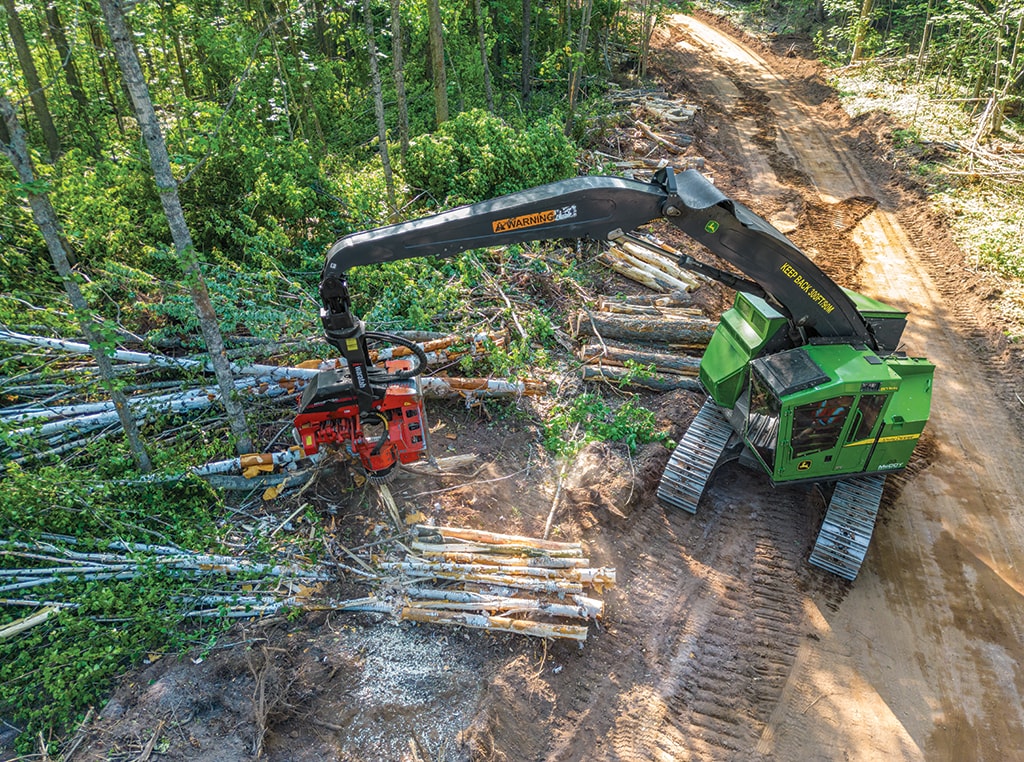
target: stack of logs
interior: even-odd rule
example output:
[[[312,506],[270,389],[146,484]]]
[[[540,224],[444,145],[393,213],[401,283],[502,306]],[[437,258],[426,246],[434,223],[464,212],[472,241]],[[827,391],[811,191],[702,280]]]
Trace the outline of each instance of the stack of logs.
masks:
[[[660,391],[679,389],[699,391],[697,379],[701,357],[685,353],[692,352],[701,353],[710,339],[716,324],[702,315],[700,311],[686,306],[686,299],[678,294],[658,296],[601,297],[592,309],[578,313],[575,318],[576,335],[588,337],[578,356],[583,362],[582,375],[585,380],[603,380]]]
[[[621,135],[627,138],[635,154],[631,157],[600,151],[592,151],[593,155],[601,163],[619,170],[642,169],[659,169],[670,165],[679,170],[705,168],[703,157],[684,156],[694,140],[689,131],[682,131],[679,127],[692,121],[700,106],[673,100],[663,90],[641,89],[614,91],[608,95],[615,105],[628,107],[636,133]],[[665,151],[671,158],[655,158],[650,155],[656,150]],[[645,143],[650,147],[650,151],[640,150]]]
[[[703,277],[684,270],[678,265],[679,253],[670,247],[653,239],[649,242],[662,251],[664,255],[649,248],[637,245],[627,240],[609,246],[608,250],[598,257],[600,261],[616,272],[659,293],[670,293],[675,291],[692,292],[704,281]]]
[[[597,621],[603,613],[603,601],[591,596],[616,583],[615,569],[591,567],[580,543],[561,542],[461,528],[418,525],[413,530],[414,537],[405,560],[380,562],[376,565],[385,573],[398,574],[400,581],[394,603],[386,604],[377,596],[378,605],[344,606],[350,610],[390,610],[406,621],[462,626],[541,637],[585,641],[589,627],[557,620]]]

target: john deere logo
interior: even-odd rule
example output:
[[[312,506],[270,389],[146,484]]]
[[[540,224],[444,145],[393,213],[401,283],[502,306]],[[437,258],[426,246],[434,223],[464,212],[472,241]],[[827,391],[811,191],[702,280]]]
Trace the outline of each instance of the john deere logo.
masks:
[[[705,231],[712,234],[716,232],[719,228],[719,224],[716,220],[711,220],[706,223],[705,227]]]
[[[811,461],[805,460],[799,463],[797,467],[799,471],[808,470],[811,466]]]

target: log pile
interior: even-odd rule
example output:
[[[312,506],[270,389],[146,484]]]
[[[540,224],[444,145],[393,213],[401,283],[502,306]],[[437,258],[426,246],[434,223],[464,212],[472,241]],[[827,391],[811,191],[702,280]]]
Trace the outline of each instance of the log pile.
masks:
[[[417,525],[413,530],[408,555],[401,561],[378,561],[380,591],[372,596],[329,606],[334,609],[388,613],[404,621],[459,626],[540,637],[585,641],[589,630],[585,624],[567,623],[563,620],[596,621],[603,615],[604,602],[593,596],[616,583],[615,569],[591,567],[581,544],[554,541],[461,528]]]
[[[9,442],[18,443],[4,455],[18,463],[32,456],[61,455],[119,431],[119,419],[111,401],[80,401],[80,379],[94,370],[90,360],[68,365],[68,384],[55,383],[61,376],[52,372],[45,375],[45,384],[24,376],[0,385],[0,394],[16,402],[0,409],[0,421]],[[316,360],[294,367],[269,364],[233,364],[236,390],[254,401],[296,398],[319,370],[344,365],[343,359],[322,361]],[[210,409],[220,397],[216,385],[195,385],[195,381],[164,380],[144,385],[129,395],[129,405],[140,424],[170,414],[181,414]],[[459,398],[470,404],[480,398],[538,395],[545,393],[545,384],[529,379],[515,380],[429,376],[420,378],[423,396],[442,399]],[[203,358],[175,358],[148,352],[117,350],[110,355],[120,373],[158,370],[164,374],[178,372],[190,374],[203,373],[213,370]],[[431,364],[449,364],[466,356],[481,357],[491,346],[504,347],[506,335],[490,333],[467,337],[455,335],[422,343]],[[87,357],[90,353],[88,345],[80,342],[27,335],[0,330],[0,341],[13,345],[28,346],[63,355]],[[402,351],[377,353],[380,361],[400,356]]]
[[[578,357],[583,363],[581,371],[584,380],[600,380],[612,382],[620,386],[630,386],[659,391],[682,390],[701,391],[697,376],[701,359],[686,352],[702,352],[714,331],[715,322],[705,318],[699,310],[684,306],[685,302],[674,296],[662,296],[655,298],[632,297],[625,299],[600,298],[591,310],[582,311],[575,316],[576,334],[587,339],[579,351]]]
[[[600,261],[620,274],[659,293],[670,293],[675,291],[692,292],[704,282],[703,277],[685,270],[678,265],[679,255],[672,248],[653,240],[649,246],[641,246],[629,240],[624,240],[610,245],[607,251],[599,257]]]
[[[670,166],[680,170],[705,168],[704,158],[686,155],[693,142],[690,125],[699,110],[699,106],[672,99],[662,90],[638,88],[614,91],[608,96],[627,113],[631,126],[620,130],[614,141],[609,141],[609,151],[591,151],[592,159],[597,163],[619,170],[655,170]],[[667,153],[668,157],[651,156],[657,152]],[[623,141],[629,146],[629,150],[622,150]]]

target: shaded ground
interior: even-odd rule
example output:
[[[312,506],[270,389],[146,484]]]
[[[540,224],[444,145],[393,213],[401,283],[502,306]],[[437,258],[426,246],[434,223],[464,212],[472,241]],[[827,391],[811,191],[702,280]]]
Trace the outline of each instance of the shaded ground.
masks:
[[[883,119],[846,119],[813,64],[733,41],[703,19],[674,16],[657,35],[660,73],[672,93],[704,107],[696,146],[720,188],[780,225],[839,282],[911,310],[906,349],[938,363],[933,420],[913,468],[889,484],[882,520],[860,578],[851,586],[805,565],[824,507],[813,487],[771,488],[757,475],[731,466],[718,476],[696,517],[661,509],[652,496],[668,451],[651,445],[631,458],[618,448],[591,448],[572,473],[556,523],[559,536],[589,542],[595,563],[618,568],[619,586],[607,594],[608,616],[583,648],[468,632],[377,623],[372,618],[317,614],[237,630],[200,663],[163,659],[125,679],[75,759],[134,759],[153,736],[162,760],[248,760],[261,733],[266,759],[748,760],[1009,759],[1024,753],[1023,581],[1016,562],[1024,537],[1018,474],[1024,472],[1018,428],[1021,409],[1010,394],[1017,360],[985,317],[991,284],[967,273],[947,233],[884,160],[887,125]],[[538,453],[531,426],[504,420],[498,429],[474,412],[440,406],[432,412],[443,448],[478,453],[488,466],[471,480],[401,476],[395,496],[446,522],[539,535],[551,504],[558,473]],[[696,395],[677,391],[646,400],[678,438],[700,403]],[[359,511],[342,508],[342,530],[354,545],[366,533],[376,510],[335,489],[320,494],[319,501],[355,504]]]

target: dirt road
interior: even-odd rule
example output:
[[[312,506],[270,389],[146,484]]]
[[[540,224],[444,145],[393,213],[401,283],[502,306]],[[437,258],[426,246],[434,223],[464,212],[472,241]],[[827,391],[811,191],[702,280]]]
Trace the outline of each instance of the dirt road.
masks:
[[[858,286],[867,293],[910,310],[912,316],[905,340],[909,353],[927,355],[938,367],[926,465],[907,478],[878,532],[864,570],[838,606],[814,589],[791,604],[802,613],[802,638],[784,686],[756,742],[756,751],[777,759],[1008,759],[1024,755],[1024,676],[1020,666],[1024,652],[1024,569],[1018,566],[1024,546],[1021,487],[1024,462],[1018,427],[1021,408],[1003,402],[1002,385],[978,341],[985,314],[954,286],[966,276],[957,269],[957,259],[921,225],[918,208],[901,213],[901,195],[887,190],[842,139],[842,123],[806,99],[807,87],[775,71],[765,58],[698,19],[676,15],[668,22],[672,45],[697,66],[687,72],[695,89],[709,89],[726,119],[750,100],[750,87],[760,96],[757,121],[774,127],[767,139],[753,140],[752,117],[743,113],[720,131],[743,158],[747,175],[739,178],[753,207],[772,209],[772,195],[785,203],[794,186],[792,177],[780,177],[772,167],[786,162],[808,181],[801,194],[815,193],[825,204],[865,195],[880,203],[851,233],[859,255]]]
[[[805,564],[824,509],[812,487],[770,488],[761,476],[732,466],[720,473],[695,516],[661,508],[652,495],[668,453],[654,445],[631,460],[612,448],[587,450],[573,471],[557,526],[560,536],[587,541],[595,563],[619,569],[619,587],[608,592],[608,618],[582,651],[565,644],[540,645],[516,639],[313,615],[227,644],[200,664],[161,662],[127,679],[90,734],[88,760],[144,746],[155,728],[165,727],[164,760],[247,760],[253,746],[252,701],[258,680],[280,686],[281,701],[264,718],[266,759],[412,760],[412,738],[435,760],[993,760],[1024,759],[1024,571],[1016,566],[1024,540],[1020,486],[1024,465],[1019,428],[1021,411],[992,352],[983,297],[942,228],[929,219],[921,200],[896,185],[868,126],[845,117],[811,65],[741,44],[701,19],[672,15],[656,38],[659,69],[672,95],[702,104],[704,127],[697,144],[719,186],[786,230],[839,281],[911,311],[905,349],[937,363],[933,416],[912,469],[890,481],[879,527],[860,577],[850,586]],[[397,481],[396,495],[416,506],[425,494],[439,520],[531,534],[543,530],[557,471],[529,459],[534,433],[510,420],[496,433],[479,420],[452,410],[432,413],[456,443],[491,462],[486,476],[460,487]],[[678,391],[648,400],[678,437],[702,401],[697,395]]]

